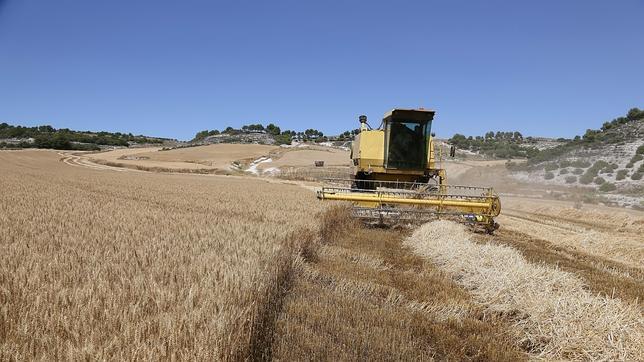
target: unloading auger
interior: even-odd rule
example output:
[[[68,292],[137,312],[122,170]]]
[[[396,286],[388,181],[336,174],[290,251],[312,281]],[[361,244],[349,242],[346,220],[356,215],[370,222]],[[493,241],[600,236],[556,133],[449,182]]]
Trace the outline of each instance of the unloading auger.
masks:
[[[352,145],[351,154],[353,173],[352,179],[326,179],[324,186],[317,192],[317,197],[322,200],[348,201],[353,203],[353,217],[374,221],[383,224],[390,222],[423,222],[438,218],[448,218],[476,226],[480,226],[490,233],[499,227],[494,218],[499,215],[501,208],[500,199],[492,188],[481,187],[448,185],[445,168],[437,167],[431,125],[435,112],[431,110],[417,109],[394,109],[386,114],[379,129],[373,129],[368,125],[366,116],[360,116],[361,128]],[[451,147],[450,156],[454,155],[455,150]]]

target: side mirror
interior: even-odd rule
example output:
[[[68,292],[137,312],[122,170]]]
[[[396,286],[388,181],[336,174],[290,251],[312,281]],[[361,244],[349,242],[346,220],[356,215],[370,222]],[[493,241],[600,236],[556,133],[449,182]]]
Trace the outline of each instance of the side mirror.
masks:
[[[450,148],[450,152],[449,153],[450,157],[455,157],[456,148],[453,144]]]

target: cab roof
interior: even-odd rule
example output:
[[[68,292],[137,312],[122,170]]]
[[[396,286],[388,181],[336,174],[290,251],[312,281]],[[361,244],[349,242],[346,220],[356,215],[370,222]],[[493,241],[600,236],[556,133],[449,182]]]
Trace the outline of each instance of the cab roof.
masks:
[[[405,109],[396,108],[384,114],[383,121],[392,120],[396,120],[419,121],[432,121],[435,114],[435,110],[423,109]]]

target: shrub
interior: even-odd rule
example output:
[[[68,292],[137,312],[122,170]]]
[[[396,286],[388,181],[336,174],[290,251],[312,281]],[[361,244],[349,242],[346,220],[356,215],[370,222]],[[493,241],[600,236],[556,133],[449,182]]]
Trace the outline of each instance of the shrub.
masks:
[[[638,155],[644,155],[644,145],[642,145],[637,148],[636,153]]]
[[[612,183],[608,182],[604,182],[599,188],[600,191],[604,192],[608,192],[616,190],[617,187]]]
[[[584,173],[583,169],[579,168],[577,168],[573,170],[572,173],[576,175],[580,175]]]
[[[275,144],[280,145],[286,145],[291,144],[291,136],[289,135],[279,134],[281,135],[276,135],[274,136]]]
[[[595,176],[586,172],[581,176],[579,178],[579,182],[582,184],[586,185],[590,184],[593,180]]]
[[[572,166],[572,162],[568,160],[564,160],[559,162],[559,166],[562,168],[564,168]]]
[[[628,170],[624,169],[618,171],[616,176],[616,180],[624,180],[628,173]]]
[[[619,167],[617,164],[612,163],[607,165],[601,169],[600,173],[611,173]]]
[[[605,161],[601,160],[599,160],[594,163],[592,167],[588,168],[580,180],[581,183],[587,184],[591,182],[598,175],[599,171],[604,169],[607,167],[611,167],[610,164]],[[587,181],[587,183],[584,182]]]
[[[585,175],[590,175],[590,177],[594,177],[598,175],[598,171],[599,170],[592,167],[590,168],[589,168],[585,171]]]
[[[626,164],[625,168],[633,168],[634,164],[633,162],[630,162]]]
[[[606,181],[601,177],[596,177],[593,181],[595,184],[600,185],[604,184]]]
[[[509,162],[506,162],[506,167],[508,170],[515,171],[528,171],[529,169],[527,163],[519,163],[511,161],[507,161]]]
[[[577,182],[577,177],[575,176],[568,176],[565,178],[565,182],[569,184],[571,184]]]
[[[631,177],[632,180],[638,180],[642,179],[642,177],[644,174],[644,173],[638,172],[636,172],[632,174]]]
[[[635,154],[631,159],[629,163],[633,164],[644,159],[644,156],[640,154]]]
[[[586,168],[590,166],[591,165],[590,162],[583,160],[576,160],[571,162],[571,166],[581,168]]]
[[[587,193],[582,196],[582,202],[588,204],[597,204],[597,198],[595,195],[588,193]]]
[[[554,178],[556,176],[551,172],[547,172],[544,176],[544,177],[546,180],[550,180]]]
[[[559,168],[559,165],[555,163],[547,163],[545,166],[545,171],[553,171]]]
[[[564,175],[569,173],[568,169],[566,168],[562,168],[559,173],[560,175]]]
[[[610,165],[608,162],[602,160],[598,160],[593,164],[592,168],[598,170],[602,169]]]

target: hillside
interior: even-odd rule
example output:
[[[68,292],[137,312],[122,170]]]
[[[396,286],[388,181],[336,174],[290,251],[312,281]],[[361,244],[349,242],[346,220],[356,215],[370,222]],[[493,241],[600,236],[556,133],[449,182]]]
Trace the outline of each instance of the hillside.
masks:
[[[76,131],[68,129],[57,129],[47,125],[31,127],[16,126],[5,123],[0,123],[0,148],[47,148],[65,150],[98,150],[107,146],[127,147],[140,144],[162,144],[168,142],[176,142],[176,140],[156,137],[151,137],[140,135],[136,136],[130,133],[109,132]]]
[[[644,194],[644,117],[644,111],[634,108],[627,115],[605,123],[600,130],[587,130],[584,135],[552,148],[541,150],[530,155],[525,163],[509,162],[508,166],[516,179],[553,185],[563,185],[600,193],[604,198],[622,205],[641,207]]]
[[[482,136],[467,136],[460,134],[456,134],[448,140],[448,143],[457,147],[461,154],[466,155],[474,155],[489,159],[498,159],[527,158],[532,157],[542,151],[562,145],[569,141],[562,138],[556,139],[540,137],[524,137],[519,131],[509,131],[511,132],[499,131],[495,132],[491,131]]]

